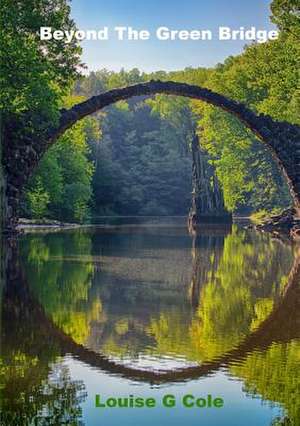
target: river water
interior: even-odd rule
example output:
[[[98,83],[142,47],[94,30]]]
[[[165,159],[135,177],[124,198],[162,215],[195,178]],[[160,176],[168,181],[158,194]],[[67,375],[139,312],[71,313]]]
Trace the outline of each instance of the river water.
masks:
[[[87,228],[54,232],[38,231],[22,235],[2,271],[0,388],[1,392],[1,425],[156,425],[190,425],[221,426],[300,425],[300,295],[299,291],[300,263],[295,247],[238,225],[230,227],[206,226],[199,230],[197,236],[188,236],[183,219],[156,220],[152,218],[111,223]],[[155,407],[132,408],[96,407],[96,394],[103,401],[130,396],[155,399]],[[207,406],[208,398],[222,400],[223,407]],[[165,395],[172,395],[173,407],[166,407],[162,402]],[[193,405],[198,398],[200,407],[184,405]]]

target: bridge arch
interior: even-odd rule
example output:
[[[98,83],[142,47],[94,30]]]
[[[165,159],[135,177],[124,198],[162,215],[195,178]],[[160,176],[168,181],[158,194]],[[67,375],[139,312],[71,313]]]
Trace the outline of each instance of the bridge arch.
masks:
[[[262,114],[258,115],[244,105],[208,89],[193,85],[169,81],[156,81],[151,81],[109,91],[93,97],[74,106],[68,110],[61,110],[58,126],[49,127],[45,125],[42,133],[37,135],[25,135],[20,140],[20,124],[14,137],[16,125],[8,126],[4,133],[4,165],[6,181],[4,209],[4,228],[9,230],[15,228],[17,221],[19,200],[25,184],[47,149],[68,129],[79,120],[116,102],[136,96],[149,96],[160,93],[170,95],[182,96],[202,101],[218,107],[236,117],[260,139],[271,151],[288,185],[295,209],[296,215],[300,217],[300,127],[286,122],[275,121],[269,116]],[[23,117],[24,125],[28,117]]]

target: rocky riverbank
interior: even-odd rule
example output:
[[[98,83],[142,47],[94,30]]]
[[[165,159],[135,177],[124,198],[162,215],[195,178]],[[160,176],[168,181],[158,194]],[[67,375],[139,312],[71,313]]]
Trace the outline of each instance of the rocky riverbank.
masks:
[[[57,220],[41,219],[34,219],[36,220],[30,219],[20,218],[18,222],[17,229],[17,230],[36,229],[47,229],[52,228],[50,229],[72,228],[76,228],[82,226],[82,225],[75,223],[70,223],[62,222]]]
[[[270,232],[276,235],[283,235],[295,241],[300,241],[300,220],[299,215],[298,217],[294,208],[290,208],[283,211],[277,215],[273,215],[268,218],[264,220],[259,224],[252,226],[256,229],[260,231]]]

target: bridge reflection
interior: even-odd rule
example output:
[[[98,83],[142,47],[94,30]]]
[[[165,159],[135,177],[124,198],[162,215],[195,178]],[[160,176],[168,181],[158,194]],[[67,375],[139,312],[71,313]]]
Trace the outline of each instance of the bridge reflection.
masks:
[[[151,295],[144,294],[145,286],[137,293],[137,286],[132,284],[132,273],[127,282],[128,300],[120,290],[131,271],[120,251],[118,259],[119,264],[113,286],[108,285],[112,280],[111,269],[115,265],[114,248],[108,246],[100,253],[93,240],[93,235],[77,235],[74,248],[67,247],[64,253],[59,251],[57,240],[52,238],[51,242],[42,239],[36,240],[29,251],[31,239],[19,243],[12,241],[3,243],[2,304],[1,322],[2,344],[2,361],[4,365],[22,353],[26,367],[22,379],[18,380],[14,377],[5,385],[6,398],[21,391],[28,395],[32,395],[49,373],[52,363],[60,357],[71,354],[75,358],[96,369],[131,380],[157,384],[181,382],[205,377],[225,368],[243,377],[247,374],[236,367],[257,354],[267,353],[274,345],[285,345],[300,338],[300,254],[297,248],[293,249],[294,262],[286,274],[293,247],[282,246],[262,236],[261,246],[257,247],[248,235],[227,229],[214,231],[206,230],[194,238],[191,249],[192,260],[191,267],[184,279],[188,278],[184,285],[180,281],[171,291],[159,292],[161,275],[152,274],[155,296],[160,303],[151,304]],[[122,351],[126,340],[135,354],[145,350],[143,342],[149,346],[149,335],[155,341],[150,353],[157,352],[158,357],[171,348],[173,353],[183,356],[185,366],[169,369],[140,368],[122,361]],[[86,310],[84,332],[70,327],[73,309],[77,323],[84,298],[89,306]],[[73,298],[80,293],[80,305],[61,305],[63,297]],[[63,263],[59,271],[49,259],[57,261],[61,257],[71,260],[72,268]],[[147,243],[147,254],[149,262],[154,257],[150,244],[155,244],[150,237]],[[76,285],[76,276],[81,283],[89,294],[84,296]],[[116,311],[114,304],[118,296],[126,307]],[[168,306],[167,299],[171,294],[174,308]],[[35,285],[34,270],[39,277],[39,286]],[[52,293],[52,301],[45,288],[48,284]],[[269,278],[266,264],[270,266],[273,276]],[[57,278],[60,285],[57,294],[54,283]],[[172,257],[179,261],[173,244]],[[135,278],[140,280],[139,271],[134,271]],[[182,240],[180,245],[187,245],[188,241]],[[220,318],[213,321],[217,311]],[[174,311],[180,301],[182,306]],[[222,312],[221,305],[228,305]],[[147,266],[147,262],[143,258],[141,262]],[[241,317],[241,309],[246,310]],[[121,353],[115,351],[117,345]],[[89,250],[90,256],[84,256]]]
[[[10,245],[6,250],[6,259],[5,272],[6,284],[3,291],[2,308],[2,336],[4,347],[12,347],[15,341],[24,343],[28,352],[37,355],[51,347],[58,356],[70,353],[82,361],[94,367],[135,380],[141,380],[153,383],[193,379],[210,374],[222,367],[246,357],[251,351],[264,349],[276,342],[287,342],[299,337],[300,324],[299,303],[300,256],[296,254],[293,264],[283,289],[268,296],[273,297],[272,308],[253,330],[249,329],[246,334],[241,333],[229,341],[232,347],[228,349],[228,344],[223,346],[223,351],[216,350],[207,355],[201,354],[202,359],[192,358],[193,364],[196,360],[200,365],[187,366],[169,371],[133,368],[113,360],[107,350],[108,348],[101,335],[96,342],[89,340],[93,334],[93,327],[97,329],[99,323],[95,320],[85,342],[78,342],[71,333],[67,334],[54,320],[59,317],[47,314],[47,306],[42,305],[38,294],[31,290],[30,279],[21,263],[17,245]],[[206,303],[208,288],[215,290],[220,282],[220,270],[229,266],[224,263],[224,243],[233,244],[227,229],[224,233],[218,231],[213,235],[209,232],[205,232],[193,239],[192,254],[192,274],[191,279],[185,290],[186,300],[191,300],[192,324],[189,329],[193,331],[203,323],[202,305]],[[141,316],[136,318],[144,329],[144,337],[149,334],[150,321],[153,328],[164,311],[159,311],[157,317],[147,321]],[[109,309],[106,313],[106,321],[120,322],[121,317],[114,315],[110,318]],[[170,321],[167,338],[171,339],[172,332],[171,325],[172,319],[166,313],[163,320]],[[105,292],[108,306],[116,295],[114,292],[110,297]],[[147,308],[144,303],[140,310],[156,311],[154,307]],[[101,348],[101,341],[105,349],[104,353],[95,348]],[[236,287],[228,290],[238,292],[242,290]],[[187,329],[182,331],[177,329],[177,334],[186,333]],[[236,302],[227,299],[228,304]],[[182,324],[187,327],[183,317]],[[186,309],[182,315],[188,315]],[[110,339],[114,336],[110,332]],[[231,276],[235,273],[232,269]],[[212,330],[215,324],[211,324]]]

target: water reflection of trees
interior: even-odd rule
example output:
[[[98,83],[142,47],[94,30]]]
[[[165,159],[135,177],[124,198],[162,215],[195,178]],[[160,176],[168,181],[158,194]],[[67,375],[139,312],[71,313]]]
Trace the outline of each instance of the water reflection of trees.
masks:
[[[184,282],[174,285],[171,279],[150,267],[141,272],[137,281],[135,258],[129,251],[125,260],[117,260],[111,255],[98,257],[98,252],[105,253],[105,247],[92,247],[95,255],[91,256],[92,246],[91,236],[86,233],[74,233],[25,239],[22,252],[27,255],[26,272],[30,278],[30,285],[35,295],[55,324],[69,335],[78,343],[86,344],[94,350],[100,350],[110,356],[138,357],[142,353],[158,356],[169,354],[200,362],[212,359],[235,347],[269,315],[286,281],[291,262],[290,248],[261,235],[233,229],[231,233],[218,230],[199,235],[193,242],[192,255],[193,272],[189,283]],[[157,258],[149,263],[156,265]]]
[[[60,345],[45,329],[40,318],[41,311],[33,305],[26,278],[20,265],[20,259],[9,254],[10,249],[16,256],[16,249],[7,244],[5,248],[7,256],[2,256],[3,286],[2,291],[0,376],[1,392],[1,406],[0,423],[4,425],[20,426],[33,424],[44,425],[72,424],[81,425],[81,403],[86,397],[84,383],[71,379],[68,367],[59,356],[62,355]],[[40,267],[46,258],[47,246],[45,251],[35,250],[37,261]]]
[[[286,282],[291,263],[291,257],[287,248],[261,235],[250,234],[233,228],[233,232],[226,237],[221,255],[216,268],[209,271],[205,282],[202,287],[199,297],[199,303],[190,328],[190,332],[198,354],[201,359],[211,359],[237,346],[242,339],[259,326],[270,313]],[[196,250],[196,268],[201,269],[203,264],[198,261],[202,254]],[[215,253],[211,253],[212,263],[215,259]]]
[[[25,264],[26,276],[29,277],[31,291],[35,294],[40,302],[57,326],[73,337],[76,342],[85,343],[89,334],[89,326],[91,321],[96,320],[101,312],[101,300],[93,300],[91,304],[87,304],[90,289],[91,289],[94,266],[90,258],[91,246],[91,238],[86,234],[80,232],[41,236],[36,236],[24,239],[22,246],[22,253],[26,260]]]
[[[25,264],[26,276],[30,278],[30,289],[55,324],[77,342],[116,358],[135,357],[142,353],[158,356],[170,355],[183,357],[188,361],[202,362],[218,357],[235,347],[264,321],[272,310],[286,283],[292,258],[290,248],[270,239],[266,236],[233,229],[228,235],[198,236],[192,248],[193,272],[190,282],[173,287],[171,278],[167,283],[160,283],[157,275],[154,280],[158,285],[145,285],[139,286],[139,282],[132,280],[129,267],[120,281],[120,269],[114,285],[110,285],[115,265],[97,253],[103,253],[87,233],[72,233],[64,235],[25,238],[22,247],[22,256],[27,259]],[[229,365],[230,373],[243,379],[245,390],[252,395],[260,395],[264,398],[282,404],[287,410],[289,421],[299,421],[299,406],[294,397],[299,389],[299,343],[295,340],[287,343],[275,343],[266,350],[254,351],[243,359]],[[12,366],[10,380],[5,385],[5,394],[20,395],[20,389],[25,386],[28,398],[34,394],[41,403],[31,416],[37,416],[47,404],[42,397],[44,391],[41,385],[49,382],[51,374],[49,365],[60,355],[61,348],[55,346],[55,341],[38,334],[36,324],[27,321],[22,331],[22,321],[4,337],[7,353],[2,359],[2,373],[15,356],[19,367],[22,362],[27,366],[22,375],[29,378],[20,384],[18,370]],[[56,392],[57,399],[63,387],[67,394],[61,398],[77,408],[76,395],[83,395],[81,387],[71,382],[64,383]],[[7,412],[22,411],[26,406],[10,406],[7,401]],[[47,411],[51,410],[51,396]],[[172,304],[168,297],[171,293]],[[9,314],[5,320],[9,322]],[[31,386],[33,376],[35,380]]]
[[[274,424],[290,426],[296,426],[300,424],[300,344],[299,340],[295,340],[284,344],[273,343],[266,351],[256,351],[252,353],[241,363],[231,365],[230,370],[233,375],[242,379],[244,390],[253,397],[262,397],[266,400],[281,403],[286,412],[286,418],[278,420]]]
[[[41,363],[37,356],[33,357],[21,352],[14,352],[10,354],[9,358],[1,357],[1,412],[0,417],[2,425],[19,426],[35,424],[40,425],[61,425],[66,424],[79,425],[83,424],[80,419],[82,414],[80,403],[86,398],[84,383],[72,380],[67,367],[61,363],[57,362],[50,368],[44,359]]]
[[[268,316],[286,280],[291,263],[290,249],[262,235],[251,234],[234,228],[232,233],[213,232],[198,236],[194,243],[192,251],[193,273],[190,281],[172,285],[172,280],[156,273],[150,275],[151,268],[145,268],[144,274],[138,282],[126,262],[126,272],[122,274],[118,265],[117,280],[114,275],[115,267],[115,258],[110,263],[109,256],[102,260],[103,265],[102,270],[95,272],[92,280],[90,301],[85,305],[87,314],[93,300],[101,300],[101,315],[90,322],[89,337],[85,343],[94,350],[100,350],[110,356],[136,358],[142,353],[154,356],[170,355],[184,357],[190,361],[203,361],[212,359],[233,348]],[[128,252],[128,263],[135,265]],[[153,285],[154,280],[160,285]]]

